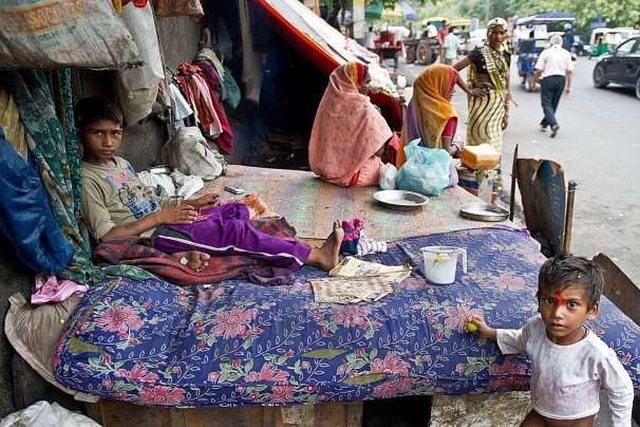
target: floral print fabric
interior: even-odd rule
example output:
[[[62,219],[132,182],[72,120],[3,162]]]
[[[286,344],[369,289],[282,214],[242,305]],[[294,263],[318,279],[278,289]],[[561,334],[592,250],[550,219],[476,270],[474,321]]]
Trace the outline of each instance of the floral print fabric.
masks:
[[[181,407],[305,404],[387,398],[413,394],[464,394],[528,389],[530,366],[525,356],[501,356],[495,344],[464,331],[463,321],[470,312],[482,312],[491,325],[504,328],[518,328],[537,311],[535,296],[538,270],[543,260],[534,241],[524,231],[502,228],[480,228],[406,239],[390,245],[389,252],[370,255],[365,260],[392,265],[410,263],[417,267],[411,278],[394,285],[394,293],[374,303],[347,305],[315,303],[308,278],[326,276],[322,271],[306,267],[296,272],[296,284],[289,286],[264,287],[241,280],[228,280],[210,287],[206,285],[184,288],[156,279],[138,282],[122,279],[92,287],[76,310],[54,356],[54,374],[62,385],[106,398],[146,405]],[[640,329],[604,298],[600,314],[590,327],[614,349],[638,388],[640,381]],[[461,246],[468,249],[468,274],[459,271],[454,285],[428,285],[422,273],[420,247],[431,245]]]

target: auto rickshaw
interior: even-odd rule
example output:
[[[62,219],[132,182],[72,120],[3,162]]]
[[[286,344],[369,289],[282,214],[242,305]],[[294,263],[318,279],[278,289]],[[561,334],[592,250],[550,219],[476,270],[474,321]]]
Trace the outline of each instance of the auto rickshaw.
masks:
[[[470,19],[453,19],[448,21],[449,27],[454,29],[454,33],[459,37],[461,41],[460,50],[460,54],[465,55],[469,53],[469,42],[472,24]]]
[[[562,35],[566,23],[572,24],[575,20],[575,17],[569,13],[559,12],[538,14],[518,19],[516,23],[520,36],[517,41],[518,61],[518,73],[526,90],[530,92],[534,92],[536,88],[533,82],[533,74],[535,70],[535,65],[540,54],[543,50],[549,46],[549,38],[555,34]]]
[[[639,35],[640,31],[632,28],[620,27],[614,28],[594,28],[590,36],[589,53],[589,58],[596,57],[614,50],[621,43],[631,37]]]

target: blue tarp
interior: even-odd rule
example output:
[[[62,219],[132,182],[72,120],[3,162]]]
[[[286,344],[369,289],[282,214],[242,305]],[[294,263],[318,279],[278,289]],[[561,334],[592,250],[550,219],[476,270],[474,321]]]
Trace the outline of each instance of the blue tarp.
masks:
[[[34,271],[50,275],[54,275],[68,265],[74,253],[74,249],[66,239],[60,230],[52,214],[46,195],[39,176],[33,168],[17,154],[6,138],[0,125],[0,187],[3,193],[0,199],[0,231],[12,244],[15,248],[18,259]]]
[[[401,10],[402,11],[403,19],[407,21],[417,21],[418,17],[416,13],[412,7],[407,3],[403,1],[400,1],[397,3]]]

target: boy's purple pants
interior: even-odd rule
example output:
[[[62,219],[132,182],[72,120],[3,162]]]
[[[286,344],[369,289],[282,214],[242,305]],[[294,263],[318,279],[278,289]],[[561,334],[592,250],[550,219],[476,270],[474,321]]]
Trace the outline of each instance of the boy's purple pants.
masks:
[[[157,233],[154,240],[154,247],[162,251],[170,253],[195,250],[207,253],[212,256],[235,255],[244,255],[271,265],[295,270],[305,263],[311,251],[310,247],[302,242],[293,240],[287,240],[269,235],[254,228],[249,221],[249,212],[246,206],[242,204],[229,204],[218,207],[202,210],[202,215],[209,215],[208,218],[190,224],[168,225],[163,226],[178,232],[170,234]]]

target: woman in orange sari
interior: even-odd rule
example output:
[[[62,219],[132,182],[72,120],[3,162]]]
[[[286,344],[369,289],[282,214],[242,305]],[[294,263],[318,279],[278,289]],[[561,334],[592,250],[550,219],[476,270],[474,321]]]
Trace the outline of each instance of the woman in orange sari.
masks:
[[[342,186],[360,186],[375,185],[379,182],[380,169],[383,163],[378,153],[384,148],[386,142],[395,136],[383,116],[365,94],[366,86],[370,79],[365,65],[354,62],[341,65],[330,74],[329,82],[317,111],[309,142],[309,164],[312,171],[325,181]]]
[[[470,90],[453,67],[442,64],[434,64],[427,67],[415,80],[413,95],[406,110],[400,147],[397,157],[396,165],[399,169],[405,161],[404,146],[414,139],[420,138],[423,146],[431,148],[438,148],[445,149],[450,155],[455,156],[461,148],[453,143],[458,121],[458,114],[451,102],[456,83],[467,93],[471,95],[481,95]]]

